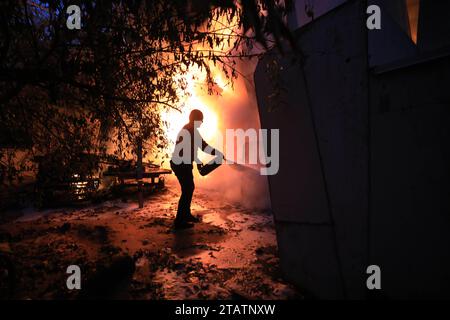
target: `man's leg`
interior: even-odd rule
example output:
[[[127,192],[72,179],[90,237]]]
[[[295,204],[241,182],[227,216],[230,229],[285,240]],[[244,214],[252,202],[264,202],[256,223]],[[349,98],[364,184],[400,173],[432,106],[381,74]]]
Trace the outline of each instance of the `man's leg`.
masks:
[[[194,188],[194,184],[192,171],[192,167],[187,166],[185,167],[178,167],[175,173],[180,184],[182,192],[180,198],[177,211],[176,222],[185,222],[190,215],[190,207],[192,199]]]
[[[197,217],[192,215],[191,212],[191,204],[195,187],[192,174],[192,170],[191,172],[191,176],[189,179],[189,185],[187,182],[186,187],[187,191],[183,193],[186,195],[185,203],[183,203],[184,207],[183,208],[183,216],[182,216],[184,221],[192,223],[196,223],[202,221]]]
[[[182,192],[185,196],[183,200],[182,207],[182,219],[185,220],[190,216],[191,208],[190,208],[195,187],[193,177],[192,170],[190,170],[186,175],[184,178],[184,183],[182,187]]]

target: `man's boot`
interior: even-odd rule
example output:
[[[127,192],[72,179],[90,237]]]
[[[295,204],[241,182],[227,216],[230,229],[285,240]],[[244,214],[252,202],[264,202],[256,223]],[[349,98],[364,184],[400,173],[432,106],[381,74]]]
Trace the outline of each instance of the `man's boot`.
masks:
[[[177,220],[177,218],[174,222],[174,229],[188,229],[193,227],[194,226],[193,224],[188,222],[189,221],[181,220]]]

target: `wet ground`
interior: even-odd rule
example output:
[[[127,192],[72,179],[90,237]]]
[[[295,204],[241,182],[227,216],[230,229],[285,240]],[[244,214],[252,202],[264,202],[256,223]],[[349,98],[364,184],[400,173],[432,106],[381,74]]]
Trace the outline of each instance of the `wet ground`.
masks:
[[[147,197],[144,208],[138,209],[135,200],[124,202],[119,199],[80,208],[55,209],[44,211],[25,210],[15,219],[0,225],[0,298],[37,299],[89,299],[93,298],[124,299],[282,299],[301,298],[300,294],[283,280],[279,270],[275,234],[272,217],[268,211],[251,210],[223,201],[220,194],[200,189],[195,191],[192,212],[203,220],[192,229],[174,231],[172,225],[178,199],[178,187],[171,181],[165,189]],[[82,290],[68,290],[66,284],[67,277],[66,270],[69,265],[79,265],[82,275]]]

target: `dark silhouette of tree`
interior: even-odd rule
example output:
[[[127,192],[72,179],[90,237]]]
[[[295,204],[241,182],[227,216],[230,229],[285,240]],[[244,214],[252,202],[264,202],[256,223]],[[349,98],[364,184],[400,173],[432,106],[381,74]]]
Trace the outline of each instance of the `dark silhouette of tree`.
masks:
[[[254,50],[255,43],[265,48],[280,44],[283,38],[294,43],[282,19],[291,6],[291,1],[267,0],[263,1],[199,0],[158,0],[150,1],[128,0],[97,1],[87,0],[76,1],[56,0],[52,1],[25,0],[0,2],[0,18],[0,143],[4,146],[26,146],[35,154],[54,156],[62,163],[68,164],[82,152],[105,153],[105,140],[113,138],[115,144],[121,146],[119,153],[121,157],[135,150],[136,141],[147,141],[147,151],[164,147],[166,143],[160,117],[163,108],[177,108],[178,92],[187,86],[182,77],[193,65],[205,71],[209,90],[214,92],[214,83],[210,68],[211,61],[220,68],[230,82],[236,77],[235,59],[250,58],[263,52]],[[81,8],[81,30],[69,30],[66,26],[66,7],[74,4]]]

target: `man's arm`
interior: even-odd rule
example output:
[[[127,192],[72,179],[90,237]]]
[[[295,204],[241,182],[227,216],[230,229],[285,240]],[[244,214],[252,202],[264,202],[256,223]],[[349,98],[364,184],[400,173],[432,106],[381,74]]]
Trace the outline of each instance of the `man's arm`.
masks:
[[[216,156],[223,156],[222,152],[221,152],[217,149],[208,144],[199,133],[199,135],[201,138],[201,150],[206,153]]]

